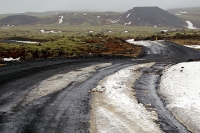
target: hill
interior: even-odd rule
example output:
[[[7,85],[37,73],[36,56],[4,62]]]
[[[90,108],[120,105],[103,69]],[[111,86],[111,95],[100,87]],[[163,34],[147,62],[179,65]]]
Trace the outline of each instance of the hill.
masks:
[[[196,27],[200,28],[200,7],[193,7],[188,8],[181,8],[171,9],[167,11],[175,15],[177,15],[177,16],[185,21],[191,21],[193,23],[194,27]]]
[[[183,26],[187,24],[186,23],[178,17],[158,7],[136,7],[130,10],[125,13],[119,18],[118,23],[126,25],[133,25],[142,26],[149,25],[157,27],[158,26],[162,26],[173,27],[180,28],[185,27]]]
[[[13,16],[8,16],[0,20],[0,24],[3,25],[21,25],[28,24],[26,25],[31,24],[38,24],[36,23],[40,20],[38,18],[34,16],[24,15],[11,15]]]
[[[4,18],[0,20],[0,25],[9,25],[40,24],[45,24],[49,25],[53,24],[58,25],[91,25],[95,26],[98,25],[107,25],[118,24],[128,26],[141,26],[160,27],[179,28],[183,28],[187,26],[187,24],[184,19],[183,19],[176,15],[170,13],[158,7],[134,7],[133,9],[129,10],[125,13],[109,12],[56,12],[32,13],[27,13],[15,15],[4,17]],[[2,14],[0,17],[1,18]]]

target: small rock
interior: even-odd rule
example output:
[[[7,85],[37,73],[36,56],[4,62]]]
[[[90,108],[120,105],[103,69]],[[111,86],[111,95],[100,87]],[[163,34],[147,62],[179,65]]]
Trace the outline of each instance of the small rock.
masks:
[[[150,107],[151,106],[150,102],[149,104],[146,104],[144,105]]]

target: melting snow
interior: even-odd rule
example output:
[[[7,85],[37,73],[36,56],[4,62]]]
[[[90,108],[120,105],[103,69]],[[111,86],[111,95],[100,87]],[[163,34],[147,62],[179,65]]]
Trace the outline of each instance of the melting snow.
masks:
[[[97,16],[97,18],[100,18],[100,16]]]
[[[125,27],[126,26],[131,24],[131,22],[127,23],[124,23]]]
[[[192,25],[194,24],[189,21],[187,21],[185,22],[189,25],[188,26],[187,28],[192,29],[198,29]]]
[[[63,23],[63,20],[64,16],[58,16],[60,17],[59,22],[59,24]]]
[[[3,58],[4,61],[19,61],[20,60],[20,56],[19,58],[15,58],[15,59],[11,57],[9,58]]]
[[[85,16],[88,14],[84,13]]]
[[[157,26],[158,25],[153,26],[156,28]]]
[[[57,31],[52,30],[50,31],[40,30],[40,32],[45,33],[60,33],[62,31],[55,32]]]
[[[76,82],[82,82],[88,78],[91,77],[92,73],[96,71],[98,69],[106,67],[112,65],[111,63],[104,63],[100,64],[94,65],[88,67],[82,68],[77,71],[71,71],[67,73],[59,74],[53,76],[46,79],[42,81],[36,86],[32,87],[34,88],[28,92],[26,96],[25,100],[23,100],[22,105],[23,106],[45,96],[54,92],[55,92],[59,91],[63,89],[71,83]]]
[[[141,68],[147,67],[151,67],[154,63],[150,63],[148,64],[144,64],[132,66],[128,67],[117,72],[107,77],[100,81],[97,87],[92,90],[95,94],[94,93],[94,98],[92,104],[91,127],[94,132],[109,133],[145,133],[149,132],[156,133],[160,133],[162,132],[154,121],[158,119],[155,111],[148,112],[143,104],[138,104],[138,102],[134,96],[134,93],[132,88],[133,84],[143,73],[136,71]]]
[[[162,30],[160,31],[167,32],[168,32],[168,30]]]
[[[188,12],[182,12],[182,11],[179,13],[186,14]]]
[[[195,133],[199,133],[200,131],[200,87],[199,83],[200,79],[200,62],[189,62],[185,63],[180,63],[171,67],[166,69],[163,73],[163,75],[161,79],[160,88],[160,92],[163,96],[165,100],[167,105],[166,107],[172,112],[175,117],[189,129],[193,132]]]
[[[134,39],[130,39],[126,40],[126,42],[130,43],[134,43]]]
[[[126,17],[127,19],[130,15],[130,12]]]
[[[184,46],[196,49],[200,49],[200,45],[184,45]]]

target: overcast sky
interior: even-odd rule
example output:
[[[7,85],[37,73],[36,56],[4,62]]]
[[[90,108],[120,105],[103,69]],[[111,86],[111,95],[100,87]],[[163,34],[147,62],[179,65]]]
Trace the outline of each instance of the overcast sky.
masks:
[[[59,11],[117,11],[121,12],[122,11],[124,12],[134,7],[141,6],[157,6],[162,8],[163,9],[168,9],[180,7],[195,7],[200,6],[200,0],[0,0],[0,14],[9,13],[19,13],[28,12]]]

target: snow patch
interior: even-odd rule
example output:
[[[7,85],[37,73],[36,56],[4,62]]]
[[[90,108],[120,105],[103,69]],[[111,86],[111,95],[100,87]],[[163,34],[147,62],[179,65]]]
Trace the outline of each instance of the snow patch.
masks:
[[[102,16],[97,16],[97,18],[100,18]]]
[[[20,60],[20,56],[19,58],[15,58],[15,59],[11,57],[7,58],[3,58],[4,61],[19,61]]]
[[[155,111],[148,112],[143,104],[138,104],[138,102],[134,96],[134,93],[132,88],[133,84],[143,73],[136,71],[141,68],[147,67],[151,67],[154,63],[150,63],[148,64],[142,64],[128,67],[117,72],[105,78],[101,81],[99,83],[93,90],[94,94],[94,98],[92,103],[91,126],[92,130],[96,132],[125,133],[148,133],[146,132],[158,133],[162,132],[154,121],[158,120],[157,115]]]
[[[126,17],[127,19],[130,15],[130,12]]]
[[[196,29],[198,28],[194,27],[192,22],[188,21],[185,22],[188,24],[188,27],[186,28],[191,29]]]
[[[174,14],[177,15],[182,15],[180,14],[176,13],[178,14]]]
[[[166,33],[167,32],[169,31],[167,30],[160,30]]]
[[[180,122],[184,124],[188,129],[195,133],[199,133],[200,131],[200,87],[199,83],[200,79],[200,62],[189,62],[185,63],[180,63],[171,67],[166,69],[163,73],[163,75],[161,78],[160,88],[160,92],[165,100],[167,105],[166,106]]]
[[[104,63],[100,64],[94,65],[87,67],[83,68],[73,71],[67,72],[69,73],[58,74],[48,78],[42,81],[36,86],[32,87],[34,88],[28,92],[25,98],[22,102],[22,106],[24,106],[42,97],[47,95],[61,90],[67,86],[71,83],[76,82],[82,82],[86,80],[88,78],[92,76],[92,73],[97,71],[98,69],[106,67],[112,65],[111,63]]]
[[[133,22],[128,22],[130,23],[124,23],[125,26],[129,25]]]
[[[60,20],[59,18],[59,24],[63,23],[63,20],[64,16],[59,16]]]
[[[199,49],[200,49],[200,45],[183,45],[190,48]]]
[[[50,31],[40,30],[41,33],[61,33],[63,31],[59,31],[57,32],[53,30]]]
[[[126,41],[126,42],[131,43],[135,42],[134,41],[134,39],[129,39],[127,40]]]
[[[181,14],[186,14],[188,13],[184,11],[180,11]]]

